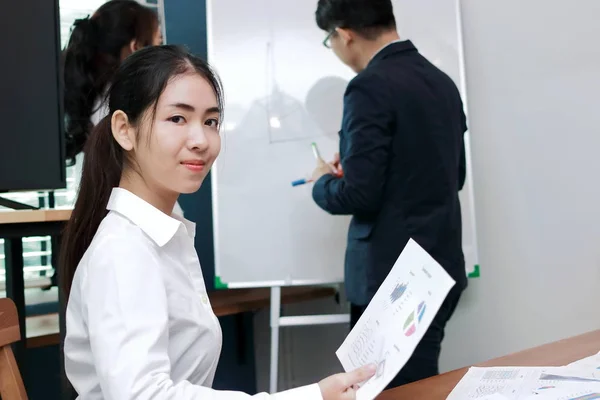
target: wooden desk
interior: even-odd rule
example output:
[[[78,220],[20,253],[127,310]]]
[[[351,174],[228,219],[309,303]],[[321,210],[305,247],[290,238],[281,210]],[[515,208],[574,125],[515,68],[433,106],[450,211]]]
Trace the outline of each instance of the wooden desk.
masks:
[[[270,288],[256,288],[252,289],[236,289],[220,290],[209,293],[209,297],[213,310],[217,316],[223,316],[258,310],[269,307],[270,303]],[[282,290],[281,301],[282,305],[318,299],[323,298],[332,297],[336,294],[336,290],[331,287],[284,287]]]
[[[68,209],[47,209],[45,210],[18,210],[0,211],[0,224],[24,224],[29,223],[52,222],[60,221],[64,222],[68,220],[70,217],[72,210]]]
[[[484,363],[475,365],[481,367],[508,366],[562,366],[583,358],[596,354],[600,351],[600,329],[592,332],[537,347],[488,361]],[[467,372],[469,368],[463,368],[386,391],[379,396],[377,400],[445,400],[453,389]]]

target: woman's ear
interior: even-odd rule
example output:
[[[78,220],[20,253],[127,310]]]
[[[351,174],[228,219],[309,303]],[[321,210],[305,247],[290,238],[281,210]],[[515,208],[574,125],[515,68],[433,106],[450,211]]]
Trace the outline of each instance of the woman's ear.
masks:
[[[135,129],[131,125],[128,119],[127,114],[120,110],[116,110],[112,115],[111,120],[111,128],[113,136],[117,142],[125,151],[129,151],[133,150],[135,141]]]
[[[123,61],[130,55],[141,48],[138,44],[137,40],[133,39],[126,45],[122,47],[120,56],[121,60],[122,61]]]
[[[141,49],[141,46],[139,46],[138,42],[136,39],[132,39],[129,44],[129,50],[133,53],[136,51]]]

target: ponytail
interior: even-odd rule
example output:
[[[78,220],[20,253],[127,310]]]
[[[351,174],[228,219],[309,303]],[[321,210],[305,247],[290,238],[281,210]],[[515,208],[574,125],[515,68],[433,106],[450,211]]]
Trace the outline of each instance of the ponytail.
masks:
[[[123,150],[113,138],[111,128],[111,115],[103,118],[98,125],[94,128],[85,145],[85,153],[82,176],[78,196],[71,217],[66,226],[61,246],[59,266],[61,279],[60,286],[68,299],[74,275],[78,265],[96,233],[101,222],[107,214],[106,208],[113,188],[118,186],[123,168]]]
[[[99,87],[95,74],[95,60],[97,36],[96,27],[93,20],[86,18],[76,20],[73,26],[68,46],[64,54],[64,105],[66,117],[66,155],[69,165],[73,165],[75,156],[82,151],[86,140],[93,126],[90,120],[94,103],[103,89]]]

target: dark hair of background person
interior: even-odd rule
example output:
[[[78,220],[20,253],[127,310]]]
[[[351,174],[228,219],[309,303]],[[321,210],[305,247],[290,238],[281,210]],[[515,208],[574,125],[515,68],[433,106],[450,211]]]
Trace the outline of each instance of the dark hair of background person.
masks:
[[[106,209],[113,187],[118,187],[124,167],[136,167],[135,163],[115,140],[111,128],[111,114],[120,109],[127,115],[129,122],[138,128],[137,140],[148,139],[151,134],[158,100],[172,78],[185,74],[197,74],[205,79],[214,90],[220,112],[223,112],[223,92],[220,80],[205,61],[191,54],[182,47],[170,45],[148,47],[135,52],[124,60],[116,73],[109,90],[108,99],[110,114],[102,119],[93,129],[85,145],[85,154],[79,193],[71,217],[66,226],[62,241],[59,265],[61,281],[60,286],[68,298],[76,268],[93,239],[101,222],[108,213]]]
[[[134,39],[140,48],[152,45],[155,32],[159,27],[158,16],[153,10],[140,4],[134,0],[111,0],[104,4],[90,17],[76,20],[73,25],[71,35],[67,46],[63,53],[64,71],[64,108],[66,120],[66,158],[69,166],[75,164],[75,156],[81,152],[92,129],[91,117],[95,101],[103,95],[116,70],[121,62],[123,49],[128,47]]]
[[[317,24],[319,28],[329,33],[334,31],[337,28],[342,28],[349,29],[357,33],[366,39],[373,40],[386,31],[397,28],[391,0],[319,0],[315,15]]]

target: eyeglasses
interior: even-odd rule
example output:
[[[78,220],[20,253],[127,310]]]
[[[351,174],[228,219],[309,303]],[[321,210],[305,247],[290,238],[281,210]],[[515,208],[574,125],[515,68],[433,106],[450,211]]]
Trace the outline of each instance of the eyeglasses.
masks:
[[[331,47],[331,39],[332,35],[336,32],[335,29],[331,31],[330,31],[323,41],[323,45],[327,48],[330,49]]]

